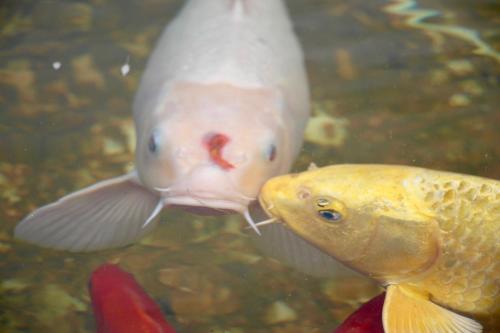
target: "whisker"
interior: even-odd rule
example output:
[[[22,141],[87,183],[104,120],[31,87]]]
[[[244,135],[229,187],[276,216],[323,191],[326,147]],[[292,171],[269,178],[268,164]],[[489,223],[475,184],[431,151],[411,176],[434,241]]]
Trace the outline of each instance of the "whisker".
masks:
[[[234,193],[241,199],[245,200],[250,202],[255,201],[258,199],[254,197],[250,197],[238,192]]]
[[[255,223],[255,226],[259,227],[261,226],[270,224],[278,222],[279,219],[277,218],[271,218],[269,219]]]
[[[154,187],[155,190],[161,192],[169,192],[172,190],[168,187],[166,188]]]
[[[163,198],[160,198],[159,202],[158,203],[150,215],[147,219],[142,226],[142,228],[144,228],[158,215],[163,208],[164,207]]]
[[[272,218],[270,219],[269,219],[255,223],[255,226],[258,227],[264,226],[269,224],[278,223],[279,221],[279,219],[277,218]],[[250,229],[251,227],[252,226],[247,226],[246,229]]]
[[[261,234],[258,228],[252,218],[250,214],[248,209],[246,209],[243,214],[243,215],[245,219],[249,224],[252,229],[259,235],[261,235]]]

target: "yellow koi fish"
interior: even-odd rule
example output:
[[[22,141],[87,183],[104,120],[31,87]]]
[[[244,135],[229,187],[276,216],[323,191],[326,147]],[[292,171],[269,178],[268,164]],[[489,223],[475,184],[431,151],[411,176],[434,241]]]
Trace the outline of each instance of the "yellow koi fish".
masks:
[[[270,216],[281,221],[294,232],[321,250],[354,269],[371,277],[388,288],[383,311],[383,324],[386,333],[448,333],[483,332],[482,324],[493,332],[500,332],[500,181],[473,176],[406,166],[376,165],[336,165],[273,178],[266,182],[260,194],[260,203]]]

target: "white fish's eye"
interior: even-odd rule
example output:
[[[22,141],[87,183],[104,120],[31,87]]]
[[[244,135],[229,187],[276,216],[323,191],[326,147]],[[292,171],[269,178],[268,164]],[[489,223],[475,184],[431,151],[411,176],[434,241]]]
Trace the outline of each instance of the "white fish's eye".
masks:
[[[271,162],[274,161],[277,155],[277,149],[275,144],[270,144],[267,149],[266,155],[267,159]]]
[[[151,153],[157,153],[159,149],[159,134],[157,131],[153,131],[148,141],[148,148]]]

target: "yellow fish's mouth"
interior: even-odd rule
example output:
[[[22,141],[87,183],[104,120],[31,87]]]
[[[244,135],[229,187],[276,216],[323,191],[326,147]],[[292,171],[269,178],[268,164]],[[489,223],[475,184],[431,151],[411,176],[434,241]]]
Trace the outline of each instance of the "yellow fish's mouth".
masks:
[[[259,204],[261,208],[269,218],[255,223],[257,227],[273,223],[282,223],[280,214],[278,213],[277,208],[274,203],[272,199],[274,196],[275,192],[273,189],[272,181],[268,180],[263,186],[258,197]]]
[[[274,212],[271,210],[275,207],[274,206],[272,203],[268,203],[268,201],[266,201],[262,195],[259,195],[258,199],[260,206],[264,211],[268,217],[273,218],[278,218],[278,217],[275,212]]]

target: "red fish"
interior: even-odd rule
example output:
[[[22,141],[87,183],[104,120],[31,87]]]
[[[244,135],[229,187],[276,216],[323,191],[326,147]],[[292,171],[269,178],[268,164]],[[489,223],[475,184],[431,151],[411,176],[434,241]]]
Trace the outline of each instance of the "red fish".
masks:
[[[131,274],[120,269],[117,265],[109,264],[103,264],[92,273],[89,284],[89,289],[91,297],[94,314],[96,319],[97,333],[175,333],[174,329],[170,326],[164,318],[161,310],[157,304],[153,301],[137,282]]]
[[[347,318],[333,333],[384,333],[382,321],[382,311],[385,297],[385,293],[382,293],[364,304]]]

